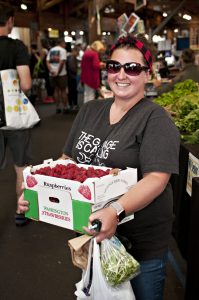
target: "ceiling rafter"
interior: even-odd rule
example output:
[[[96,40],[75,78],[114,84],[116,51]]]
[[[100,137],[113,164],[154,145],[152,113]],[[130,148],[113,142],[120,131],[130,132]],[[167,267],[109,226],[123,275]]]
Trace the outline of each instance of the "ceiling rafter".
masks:
[[[41,10],[46,10],[64,1],[62,0],[37,0],[37,7]]]

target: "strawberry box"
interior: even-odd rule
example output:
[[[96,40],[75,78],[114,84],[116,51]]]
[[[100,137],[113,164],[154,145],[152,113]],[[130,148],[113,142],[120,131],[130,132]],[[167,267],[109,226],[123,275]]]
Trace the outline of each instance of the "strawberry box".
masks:
[[[51,160],[47,160],[42,164],[31,167],[32,166],[27,167],[23,172],[25,188],[24,194],[24,198],[29,201],[29,210],[26,214],[26,217],[45,222],[80,232],[83,232],[82,226],[88,226],[88,218],[92,211],[92,206],[96,205],[96,208],[101,203],[105,203],[122,195],[132,186],[137,182],[137,169],[129,168],[125,170],[120,170],[117,175],[108,174],[110,169],[111,168],[79,164],[75,164],[72,160],[59,160],[55,161]],[[69,167],[69,163],[71,167],[81,168],[89,172],[90,168],[100,173],[107,172],[108,176],[88,178],[82,182],[63,178],[54,177],[55,175],[51,172],[54,176],[48,176],[36,173],[43,169],[47,170],[49,166],[52,170],[55,166],[57,172],[59,171],[57,167],[59,165],[60,170],[65,168],[63,166]],[[79,174],[75,175],[78,180],[82,180],[82,178],[78,178]]]

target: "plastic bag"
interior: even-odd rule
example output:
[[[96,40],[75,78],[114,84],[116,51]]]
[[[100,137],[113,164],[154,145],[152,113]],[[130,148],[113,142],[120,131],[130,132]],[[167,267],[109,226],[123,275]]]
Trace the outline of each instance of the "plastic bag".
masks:
[[[101,259],[102,269],[104,274],[107,281],[111,286],[115,286],[131,279],[138,275],[140,272],[140,266],[138,262],[133,258],[133,256],[128,253],[125,248],[120,241],[116,236],[114,236],[110,239],[106,239],[101,242]]]
[[[82,276],[82,280],[76,284],[76,288],[75,295],[77,296],[77,300],[82,300],[86,299],[91,300],[119,300],[123,299],[128,300],[135,300],[135,298],[131,285],[129,281],[124,283],[117,287],[113,287],[108,284],[103,274],[101,266],[100,257],[100,251],[99,246],[96,242],[95,238],[91,240],[89,248],[89,253],[87,269],[83,271]]]

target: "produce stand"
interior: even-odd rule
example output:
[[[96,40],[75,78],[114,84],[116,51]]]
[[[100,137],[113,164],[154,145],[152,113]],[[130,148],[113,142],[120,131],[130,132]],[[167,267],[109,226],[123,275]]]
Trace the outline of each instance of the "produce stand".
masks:
[[[187,269],[185,298],[185,300],[195,299],[194,296],[199,291],[198,278],[199,262],[198,258],[199,248],[198,234],[197,233],[199,226],[199,177],[195,177],[193,180],[192,191],[192,197],[187,193],[186,189],[189,153],[192,153],[195,157],[199,159],[199,144],[192,145],[181,143],[180,150],[180,167],[179,176],[172,176],[171,182],[173,187],[174,197],[174,210],[175,218],[173,228],[173,235],[177,243],[180,252],[183,257],[187,263]]]
[[[197,231],[199,227],[199,161],[199,84],[191,80],[186,80],[183,82],[176,83],[173,89],[169,92],[165,93],[154,99],[155,102],[164,107],[171,117],[180,131],[182,140],[180,145],[179,168],[179,176],[173,175],[171,179],[171,183],[173,188],[174,202],[174,212],[173,235],[177,243],[180,252],[187,264],[185,291],[185,300],[198,299],[199,290],[198,279],[199,261],[198,263],[199,244]]]

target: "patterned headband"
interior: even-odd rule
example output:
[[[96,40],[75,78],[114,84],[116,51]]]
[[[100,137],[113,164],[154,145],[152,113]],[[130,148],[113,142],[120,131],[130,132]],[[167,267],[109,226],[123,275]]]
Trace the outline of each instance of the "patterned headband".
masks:
[[[114,45],[113,44],[110,50],[110,54],[112,54],[114,50],[118,48],[121,45],[127,45],[134,46],[138,49],[140,50],[140,51],[143,55],[148,65],[150,70],[152,70],[152,58],[151,53],[140,40],[133,36],[123,36],[125,37],[120,37]]]

